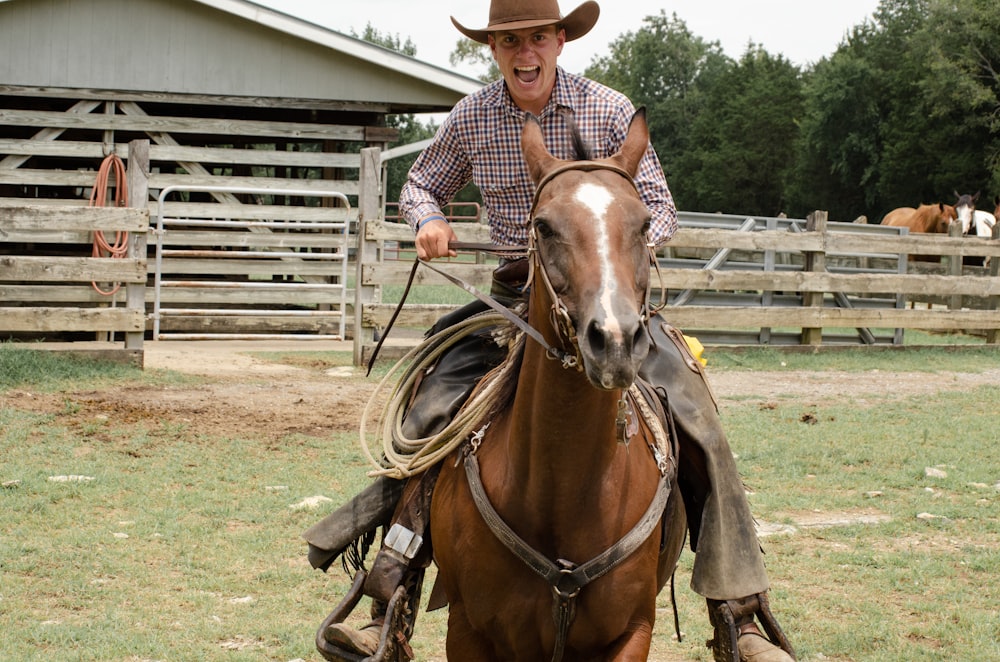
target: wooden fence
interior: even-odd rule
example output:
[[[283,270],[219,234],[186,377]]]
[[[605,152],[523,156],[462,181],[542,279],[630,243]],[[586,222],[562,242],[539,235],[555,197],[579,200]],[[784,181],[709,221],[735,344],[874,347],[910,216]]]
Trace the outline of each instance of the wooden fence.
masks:
[[[149,222],[147,209],[96,207],[70,209],[54,206],[0,204],[0,332],[19,332],[43,336],[71,332],[91,332],[112,337],[117,333],[124,333],[125,351],[141,353],[146,320],[145,289],[147,274],[146,239]],[[82,245],[96,230],[112,236],[121,231],[129,234],[127,254],[122,257],[95,257],[67,254],[66,245]],[[28,244],[34,247],[30,255],[6,250],[6,246]]]
[[[681,228],[661,252],[659,270],[650,272],[654,283],[664,283],[659,293],[668,303],[662,314],[675,325],[710,342],[817,345],[849,342],[853,344],[902,343],[905,329],[940,331],[979,331],[993,344],[1000,329],[1000,276],[1000,241],[935,235],[909,235],[888,227],[828,222],[826,212],[816,212],[805,221],[681,214]],[[405,283],[413,262],[385,258],[396,253],[385,249],[412,242],[412,231],[405,225],[377,220],[362,223],[357,278],[355,360],[362,363],[396,307],[380,300],[380,286]],[[455,305],[423,303],[405,305],[396,322],[399,327],[426,328]],[[493,261],[453,260],[447,267],[450,273],[482,289],[488,289]],[[909,258],[920,254],[944,261],[943,273],[914,273]],[[487,228],[478,224],[454,224],[460,241],[488,241]],[[963,257],[991,258],[990,268],[971,275],[962,269]],[[428,269],[418,269],[415,285],[440,284],[447,282]],[[913,300],[930,298],[952,302],[951,307],[910,306]],[[746,227],[741,233],[733,225]]]

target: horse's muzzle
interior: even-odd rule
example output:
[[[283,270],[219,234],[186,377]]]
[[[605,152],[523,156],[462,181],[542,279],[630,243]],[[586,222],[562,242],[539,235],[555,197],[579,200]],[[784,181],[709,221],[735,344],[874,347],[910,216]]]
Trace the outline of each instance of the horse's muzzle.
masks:
[[[579,339],[581,355],[588,378],[595,387],[607,390],[628,388],[634,381],[639,369],[651,348],[647,330],[637,315],[635,320],[623,328],[609,328],[596,320],[587,325],[585,334]]]

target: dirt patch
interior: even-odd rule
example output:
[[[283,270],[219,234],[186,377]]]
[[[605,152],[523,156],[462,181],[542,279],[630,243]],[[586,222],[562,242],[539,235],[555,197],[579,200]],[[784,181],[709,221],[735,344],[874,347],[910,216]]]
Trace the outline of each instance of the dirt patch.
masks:
[[[186,385],[111,388],[87,392],[42,394],[21,390],[9,391],[5,397],[17,408],[61,414],[73,425],[86,426],[105,419],[188,435],[193,439],[232,436],[238,431],[272,444],[293,435],[324,437],[336,432],[350,432],[358,429],[361,413],[377,385],[377,379],[365,376],[364,369],[330,364],[313,358],[311,351],[351,351],[349,343],[300,343],[287,346],[277,344],[210,342],[158,342],[145,345],[145,369],[168,369],[203,378]],[[931,380],[926,373],[891,372],[875,370],[861,372],[753,371],[728,369],[712,371],[710,366],[710,384],[722,404],[752,400],[767,406],[789,399],[828,403],[845,400],[857,403],[974,387],[983,383],[1000,383],[1000,371],[961,373],[937,372]],[[287,357],[283,362],[270,357],[279,355]]]

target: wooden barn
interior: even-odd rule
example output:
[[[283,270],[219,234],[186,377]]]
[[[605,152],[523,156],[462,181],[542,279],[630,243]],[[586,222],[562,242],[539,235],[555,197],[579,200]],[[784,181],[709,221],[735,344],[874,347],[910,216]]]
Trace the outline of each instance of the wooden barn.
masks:
[[[383,208],[381,151],[397,138],[386,117],[401,113],[444,112],[481,82],[243,0],[0,0],[0,337],[124,339],[126,347],[140,349],[143,337],[233,337],[301,334],[338,339],[350,334],[348,256],[353,252],[347,235],[363,213],[379,218]]]

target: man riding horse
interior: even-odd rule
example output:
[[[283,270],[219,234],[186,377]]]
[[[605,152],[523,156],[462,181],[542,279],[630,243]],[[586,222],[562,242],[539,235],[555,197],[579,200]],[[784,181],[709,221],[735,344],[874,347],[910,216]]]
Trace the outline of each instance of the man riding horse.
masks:
[[[460,100],[414,165],[400,194],[400,211],[415,230],[417,256],[423,260],[456,255],[450,244],[458,239],[440,209],[471,180],[480,187],[488,214],[491,240],[496,245],[527,245],[528,217],[534,190],[518,146],[527,112],[539,118],[549,152],[564,159],[572,156],[571,125],[577,128],[596,159],[612,155],[623,143],[635,108],[623,94],[559,68],[556,61],[565,43],[589,33],[600,13],[596,2],[588,0],[564,17],[555,0],[492,0],[488,26],[477,31],[451,19],[461,34],[489,46],[503,78]],[[639,376],[651,384],[672,416],[680,448],[678,475],[695,555],[691,587],[706,598],[715,636],[711,643],[716,661],[787,662],[795,654],[771,613],[767,601],[769,583],[744,488],[700,364],[687,350],[679,333],[656,314],[648,323],[652,348]],[[334,622],[322,632],[324,657],[356,661],[374,653],[383,637],[386,604],[404,578],[423,571],[430,558],[420,542],[427,537],[428,496],[434,477],[416,476],[405,481],[382,478],[305,533],[313,566],[325,569],[362,537],[370,538],[378,527],[391,524],[365,582],[364,593],[372,597],[372,624],[360,629]],[[479,379],[503,360],[507,350],[498,346],[489,333],[473,333],[452,347],[421,379],[403,421],[403,433],[410,439],[429,437],[442,430],[460,408]],[[638,167],[634,182],[651,216],[648,238],[653,246],[667,242],[677,228],[675,207],[657,156],[650,144]],[[527,259],[502,260],[494,276],[493,297],[509,306],[523,299]],[[475,302],[435,324],[435,332],[484,309],[483,303]]]

